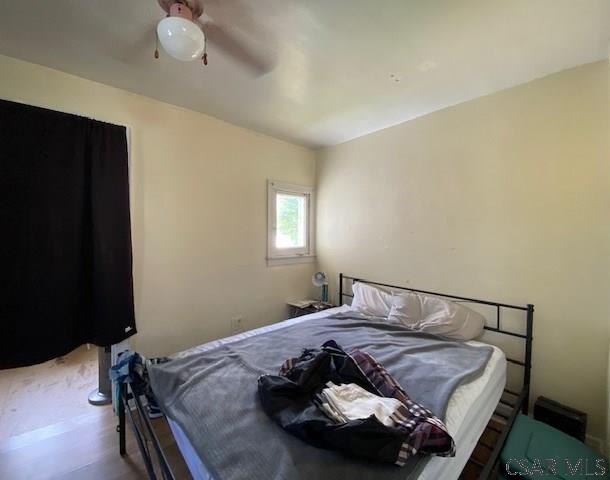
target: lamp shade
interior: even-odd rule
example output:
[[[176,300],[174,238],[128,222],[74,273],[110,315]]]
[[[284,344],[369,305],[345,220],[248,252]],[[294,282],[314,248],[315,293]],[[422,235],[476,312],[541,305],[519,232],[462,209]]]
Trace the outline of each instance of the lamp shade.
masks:
[[[183,61],[191,61],[200,58],[204,50],[205,44],[205,37],[203,31],[193,22],[184,18],[171,16],[163,19],[157,24],[157,32],[159,40],[163,48],[168,54],[177,59]]]
[[[328,284],[328,282],[327,277],[325,272],[317,272],[313,274],[312,278],[312,282],[315,286],[320,287]]]

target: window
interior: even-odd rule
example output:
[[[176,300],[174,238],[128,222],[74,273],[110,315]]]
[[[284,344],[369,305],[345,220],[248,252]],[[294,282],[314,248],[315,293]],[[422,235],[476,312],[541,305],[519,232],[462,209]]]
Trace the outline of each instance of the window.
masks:
[[[312,223],[313,225],[313,188],[277,182],[269,180],[268,185],[268,252],[267,257],[268,265],[311,262],[314,256]]]

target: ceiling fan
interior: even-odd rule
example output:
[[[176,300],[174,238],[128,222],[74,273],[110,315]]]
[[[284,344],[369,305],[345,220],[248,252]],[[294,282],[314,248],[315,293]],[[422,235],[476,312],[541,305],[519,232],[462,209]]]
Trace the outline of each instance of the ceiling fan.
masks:
[[[201,60],[204,65],[208,64],[207,46],[208,42],[215,47],[255,73],[260,75],[269,71],[272,67],[269,61],[260,54],[256,53],[226,28],[215,22],[211,21],[204,22],[199,18],[203,15],[204,9],[201,0],[158,0],[159,5],[166,12],[167,16],[159,21],[156,28],[157,39],[164,51],[174,58],[183,61]],[[155,58],[159,58],[159,51],[158,46],[155,51]],[[221,3],[209,0],[213,3]]]

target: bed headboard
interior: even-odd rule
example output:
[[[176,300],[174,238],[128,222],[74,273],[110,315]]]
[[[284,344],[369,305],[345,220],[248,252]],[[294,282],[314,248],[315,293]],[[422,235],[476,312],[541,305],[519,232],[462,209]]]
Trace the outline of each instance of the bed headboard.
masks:
[[[522,359],[507,356],[507,361],[523,369],[523,386],[520,393],[505,388],[506,392],[518,398],[517,402],[524,414],[528,414],[531,374],[532,356],[534,304],[529,304],[522,306],[503,303],[429,291],[383,283],[346,275],[339,273],[339,301],[341,305],[344,301],[345,297],[352,298],[352,294],[345,291],[346,284],[351,288],[354,282],[359,282],[395,290],[401,290],[432,295],[449,299],[455,301],[483,305],[491,307],[495,310],[495,326],[484,325],[486,330],[500,334],[518,338],[525,342],[524,354]],[[509,310],[523,312],[523,320],[525,324],[525,334],[505,329],[501,326],[502,311]]]

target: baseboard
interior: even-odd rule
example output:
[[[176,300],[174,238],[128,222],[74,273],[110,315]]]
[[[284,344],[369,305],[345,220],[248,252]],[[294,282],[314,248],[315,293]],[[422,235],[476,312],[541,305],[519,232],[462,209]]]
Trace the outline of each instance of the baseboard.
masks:
[[[605,443],[602,439],[587,434],[585,443],[592,448],[602,455],[606,456]]]

